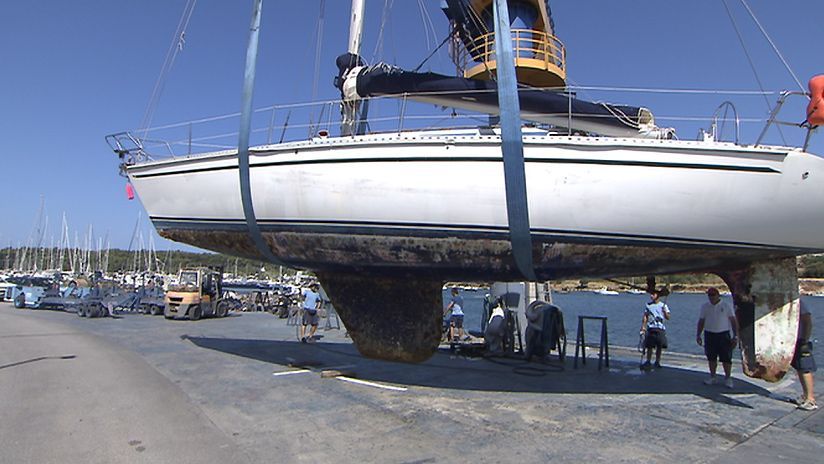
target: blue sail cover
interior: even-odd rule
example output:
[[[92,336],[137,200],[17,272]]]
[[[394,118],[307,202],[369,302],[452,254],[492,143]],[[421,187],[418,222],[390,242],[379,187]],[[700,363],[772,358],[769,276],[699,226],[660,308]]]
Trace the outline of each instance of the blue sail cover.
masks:
[[[361,68],[357,76],[356,92],[360,98],[383,96],[396,96],[418,101],[495,115],[499,114],[497,82],[446,76],[430,72],[412,72],[384,63]],[[638,137],[641,126],[652,123],[652,117],[648,110],[640,107],[591,102],[578,99],[568,92],[527,87],[521,87],[518,92],[522,119],[604,135]],[[340,73],[336,82],[341,90],[349,64],[361,62],[357,57],[346,54],[338,58]]]

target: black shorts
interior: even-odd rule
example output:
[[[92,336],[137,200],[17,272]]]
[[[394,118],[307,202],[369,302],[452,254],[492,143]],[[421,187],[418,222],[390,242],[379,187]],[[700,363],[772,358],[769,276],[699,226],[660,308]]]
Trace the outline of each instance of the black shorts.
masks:
[[[463,324],[464,316],[462,315],[452,315],[451,318],[451,323],[453,327],[458,328],[463,328]]]
[[[645,348],[659,348],[666,349],[668,346],[667,342],[666,333],[664,330],[651,328],[647,330],[644,344]]]
[[[813,355],[813,347],[811,342],[801,343],[799,340],[796,345],[794,356],[791,362],[791,366],[799,373],[809,373],[816,372],[817,369]]]
[[[720,360],[723,363],[732,363],[732,350],[733,352],[732,340],[728,331],[716,333],[705,331],[704,334],[704,349],[706,357],[708,361],[716,361]]]

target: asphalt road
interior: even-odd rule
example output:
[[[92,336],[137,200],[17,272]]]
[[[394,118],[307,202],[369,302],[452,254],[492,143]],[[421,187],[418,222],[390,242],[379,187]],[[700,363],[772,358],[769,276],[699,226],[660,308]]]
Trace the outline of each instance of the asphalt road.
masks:
[[[251,462],[239,446],[211,422],[198,406],[174,383],[159,373],[140,356],[105,339],[71,326],[3,305],[0,311],[0,461],[10,463],[91,463],[146,462],[208,463]],[[68,316],[64,314],[43,312],[39,316]]]
[[[799,392],[792,375],[779,385],[737,378],[735,390],[704,386],[705,368],[702,358],[666,353],[664,369],[645,374],[637,369],[637,352],[613,348],[610,367],[599,371],[592,356],[586,366],[526,364],[521,361],[468,358],[443,351],[419,366],[362,359],[341,330],[328,330],[317,344],[298,344],[294,328],[266,313],[246,313],[227,318],[193,322],[130,314],[117,319],[84,319],[68,313],[16,309],[0,302],[0,462],[74,463],[349,462],[427,463],[474,462],[707,462],[748,463],[765,461],[816,462],[824,451],[824,414],[798,411],[783,398]],[[344,371],[350,380],[322,375],[329,370]]]

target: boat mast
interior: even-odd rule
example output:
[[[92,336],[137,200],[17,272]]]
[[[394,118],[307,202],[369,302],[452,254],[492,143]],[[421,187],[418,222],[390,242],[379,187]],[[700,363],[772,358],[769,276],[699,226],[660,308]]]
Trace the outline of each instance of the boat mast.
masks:
[[[352,0],[350,22],[350,26],[348,52],[355,55],[359,55],[361,44],[363,28],[363,21],[365,10],[365,0]]]
[[[365,13],[365,0],[352,0],[351,6],[349,38],[348,53],[352,56],[358,57],[360,52],[363,29],[363,21]],[[364,126],[360,120],[359,114],[360,106],[359,102],[355,100],[351,101],[342,100],[342,111],[341,136],[349,136],[362,133]],[[352,63],[352,67],[357,66],[357,63]],[[366,102],[364,105],[364,113],[366,110]]]

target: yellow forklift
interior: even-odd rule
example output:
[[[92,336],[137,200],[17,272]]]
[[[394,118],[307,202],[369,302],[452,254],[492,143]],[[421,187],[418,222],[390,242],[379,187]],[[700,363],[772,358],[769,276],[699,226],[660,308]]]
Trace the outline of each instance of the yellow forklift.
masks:
[[[224,317],[228,314],[229,302],[224,300],[223,296],[222,267],[198,267],[181,270],[176,284],[170,285],[164,300],[164,315],[167,319],[182,318],[188,317],[191,321],[198,320],[202,317]]]

